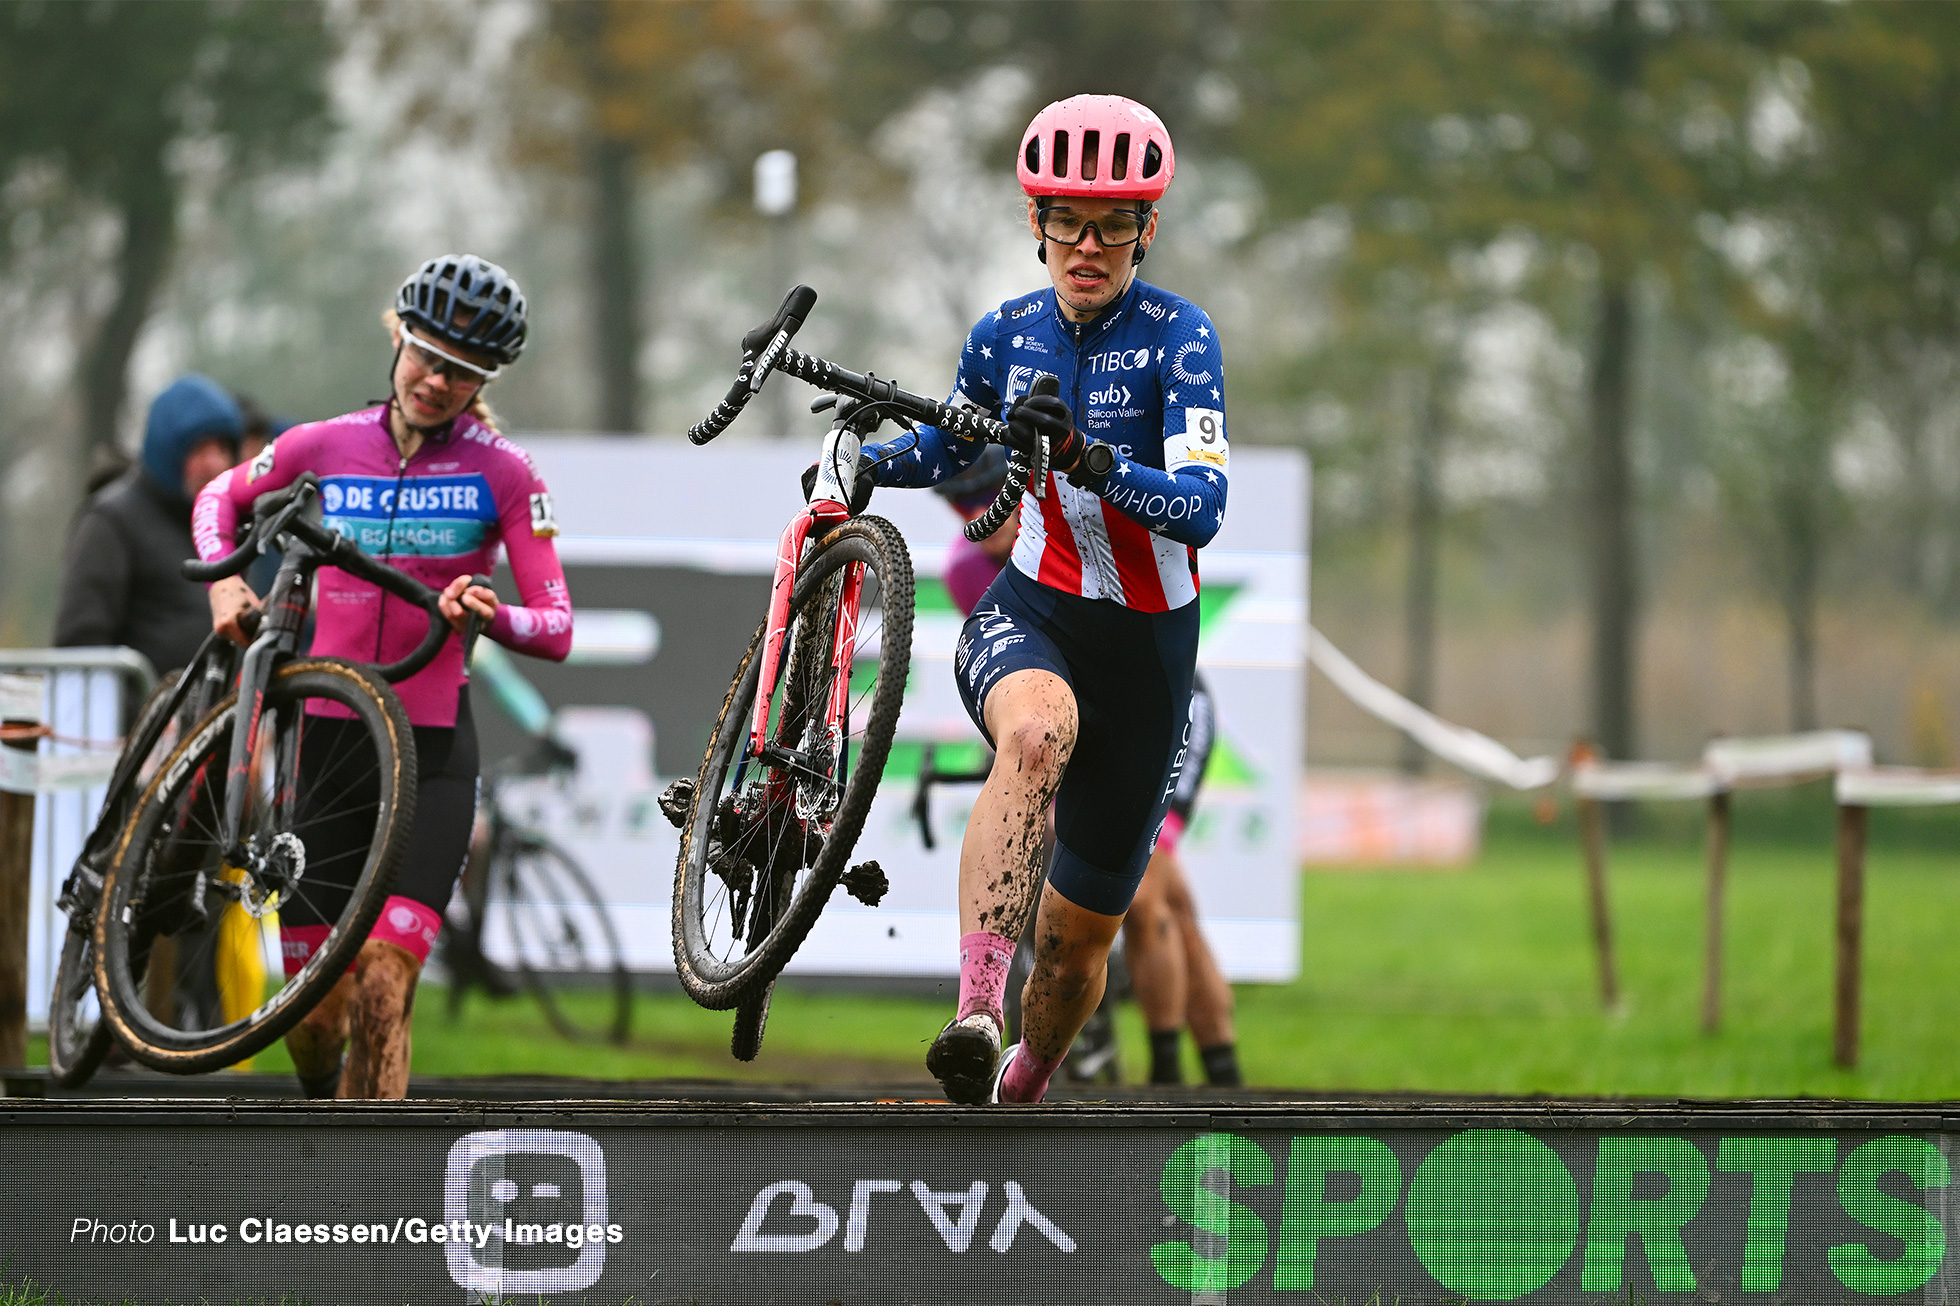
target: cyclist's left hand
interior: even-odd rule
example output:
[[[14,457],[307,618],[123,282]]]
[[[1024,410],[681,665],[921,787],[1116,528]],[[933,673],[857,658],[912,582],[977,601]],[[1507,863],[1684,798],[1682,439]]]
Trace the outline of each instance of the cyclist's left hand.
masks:
[[[472,615],[478,617],[486,631],[498,605],[498,599],[494,591],[484,586],[472,585],[470,575],[457,577],[444,588],[438,599],[439,611],[460,635],[465,632],[468,619]]]
[[[1025,454],[1032,454],[1040,436],[1046,435],[1052,469],[1063,474],[1074,469],[1083,447],[1083,438],[1073,427],[1072,413],[1066,403],[1057,395],[1023,395],[1014,402],[1007,415],[1009,445]]]

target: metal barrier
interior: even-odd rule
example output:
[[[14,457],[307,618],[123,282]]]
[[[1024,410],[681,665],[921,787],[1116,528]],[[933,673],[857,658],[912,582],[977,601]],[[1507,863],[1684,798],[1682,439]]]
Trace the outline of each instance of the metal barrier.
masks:
[[[156,684],[156,671],[142,654],[123,646],[0,650],[0,674],[35,677],[42,683],[37,721],[49,731],[29,753],[11,750],[0,770],[0,790],[33,795],[28,882],[26,999],[29,1025],[37,1029],[45,1022],[65,919],[54,903],[61,884],[95,821],[128,717]],[[0,937],[0,948],[19,948],[18,932],[10,940]],[[29,810],[23,802],[9,810]]]

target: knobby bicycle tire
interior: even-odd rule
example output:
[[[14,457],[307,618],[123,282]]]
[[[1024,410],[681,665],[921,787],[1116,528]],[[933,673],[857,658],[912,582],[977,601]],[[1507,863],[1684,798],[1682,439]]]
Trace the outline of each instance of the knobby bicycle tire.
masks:
[[[505,898],[503,904],[520,973],[555,1031],[573,1041],[606,1041],[623,1046],[629,1038],[632,1007],[632,986],[618,934],[606,904],[582,868],[561,847],[539,835],[513,831],[497,854],[502,864],[492,870]],[[599,1028],[578,1022],[553,991],[553,979],[568,974],[568,967],[551,963],[569,959],[551,957],[554,942],[563,944],[570,953],[584,954],[590,942],[598,945],[590,964],[580,955],[577,972],[588,978],[604,977],[611,994],[611,1013]],[[522,870],[526,856],[555,864],[547,874],[534,865],[529,877]],[[527,911],[538,918],[529,929],[523,918]],[[596,941],[584,937],[596,933]]]
[[[416,793],[414,736],[393,690],[368,666],[338,659],[306,658],[283,665],[268,680],[263,711],[280,711],[282,732],[292,727],[284,718],[310,698],[336,703],[352,711],[374,753],[375,796],[372,838],[327,936],[299,972],[261,1005],[242,1018],[209,1030],[176,1030],[162,1023],[144,1006],[140,984],[142,960],[149,947],[145,920],[179,904],[147,900],[155,863],[187,831],[170,825],[192,809],[202,777],[224,771],[238,695],[235,689],[213,708],[177,747],[146,788],[123,833],[106,879],[94,932],[96,986],[116,1038],[143,1064],[169,1073],[194,1074],[225,1067],[259,1051],[290,1029],[339,981],[370,932],[390,890],[413,823]],[[280,774],[275,783],[298,786],[300,777]],[[293,883],[302,889],[315,887],[302,873]]]
[[[738,1002],[731,1038],[731,1053],[738,1060],[751,1063],[759,1054],[769,1013],[775,980],[771,979]]]
[[[115,1043],[111,1025],[100,1017],[99,1003],[94,1021],[84,1020],[84,1007],[95,994],[93,917],[86,921],[70,921],[66,930],[50,1001],[47,1042],[50,1080],[68,1090],[84,1086],[100,1067]],[[125,748],[149,751],[165,741],[169,722],[156,719],[184,673],[180,670],[162,675],[133,717]],[[142,760],[125,769],[120,758],[98,820],[120,822],[142,790]]]
[[[909,553],[898,530],[882,518],[864,515],[833,529],[811,549],[800,565],[791,600],[791,620],[780,679],[786,700],[771,739],[780,743],[808,710],[820,709],[840,585],[830,583],[851,563],[861,564],[875,579],[882,612],[875,685],[866,704],[853,703],[852,713],[864,712],[863,735],[852,733],[839,749],[840,765],[850,768],[815,855],[808,854],[808,827],[796,816],[799,838],[793,892],[764,937],[733,959],[720,958],[710,949],[707,919],[711,854],[727,856],[723,784],[745,749],[760,671],[761,629],[738,665],[705,754],[682,835],[673,898],[673,930],[676,966],[684,988],[697,1003],[711,1009],[732,1009],[775,978],[806,937],[841,878],[870,807],[889,753],[902,700],[912,634],[914,587]],[[772,863],[780,852],[766,824],[795,816],[772,807],[728,842],[741,843],[761,829]],[[740,775],[778,776],[804,800],[806,793],[786,769],[751,759]],[[772,870],[771,896],[789,892]],[[798,685],[803,674],[822,682]],[[798,647],[807,639],[815,654]]]

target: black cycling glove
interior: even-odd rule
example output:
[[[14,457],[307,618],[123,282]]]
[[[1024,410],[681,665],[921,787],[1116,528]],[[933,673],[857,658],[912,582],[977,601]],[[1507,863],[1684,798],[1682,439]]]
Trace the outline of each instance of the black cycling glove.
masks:
[[[1008,432],[1007,445],[1031,457],[1041,435],[1047,435],[1051,470],[1066,474],[1074,469],[1084,446],[1084,437],[1073,428],[1072,414],[1066,403],[1057,395],[1031,394],[1019,397],[1009,410],[1007,417]]]
[[[870,469],[875,465],[871,456],[861,451],[858,456],[857,467],[852,489],[851,515],[855,517],[865,512],[870,501],[874,487]],[[801,484],[806,504],[814,491],[818,475],[818,464],[812,462],[801,475]]]

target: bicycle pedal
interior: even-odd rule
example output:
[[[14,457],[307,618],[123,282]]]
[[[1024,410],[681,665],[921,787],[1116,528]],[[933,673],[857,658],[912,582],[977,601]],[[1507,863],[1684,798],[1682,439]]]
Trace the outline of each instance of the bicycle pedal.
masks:
[[[696,781],[691,778],[683,778],[675,781],[662,792],[657,801],[661,811],[676,829],[683,828],[693,805]]]
[[[876,860],[868,860],[851,868],[844,876],[842,882],[850,895],[868,907],[876,907],[889,890],[890,886],[888,878]]]

